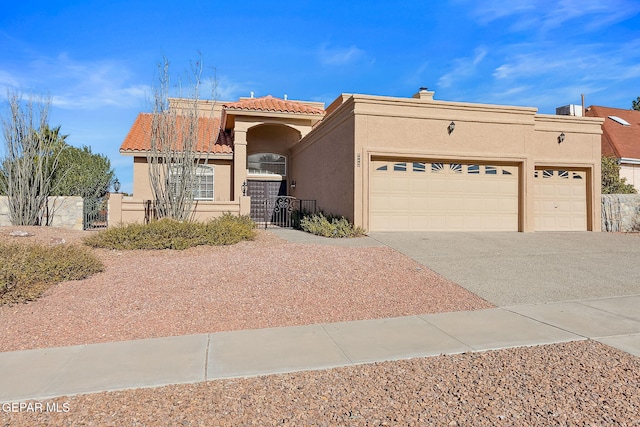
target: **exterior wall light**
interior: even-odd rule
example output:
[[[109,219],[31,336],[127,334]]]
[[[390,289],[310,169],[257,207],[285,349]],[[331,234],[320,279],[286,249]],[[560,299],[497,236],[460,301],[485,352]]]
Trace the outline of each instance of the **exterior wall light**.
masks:
[[[565,139],[565,135],[563,131],[558,137],[558,144],[562,143]]]
[[[296,187],[296,182],[297,181],[293,180],[291,182],[291,188],[293,191]]]
[[[241,187],[242,188],[242,192],[243,196],[246,196],[247,189],[247,185],[246,181],[244,181]]]
[[[114,182],[113,183],[114,192],[118,194],[121,187],[121,184],[117,178],[116,178]]]
[[[448,132],[449,136],[455,129],[455,125],[456,126],[454,121],[452,121],[448,126]]]

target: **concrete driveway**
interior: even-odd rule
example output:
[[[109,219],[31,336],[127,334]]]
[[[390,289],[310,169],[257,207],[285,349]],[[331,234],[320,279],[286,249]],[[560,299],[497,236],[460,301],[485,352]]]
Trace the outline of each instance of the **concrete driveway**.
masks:
[[[640,295],[640,235],[626,234],[579,232],[569,233],[494,233],[396,232],[378,232],[369,234],[371,238],[393,248],[498,306],[567,301],[633,295]]]

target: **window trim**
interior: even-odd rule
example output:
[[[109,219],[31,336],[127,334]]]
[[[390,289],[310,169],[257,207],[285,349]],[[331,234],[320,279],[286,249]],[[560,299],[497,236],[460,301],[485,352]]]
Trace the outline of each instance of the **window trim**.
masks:
[[[196,164],[195,179],[194,187],[192,187],[193,200],[206,201],[215,201],[215,169],[213,165],[206,164]],[[211,177],[210,188],[211,197],[202,197],[197,196],[204,193],[206,194],[209,190],[205,187],[204,192],[202,188],[203,183],[201,182],[202,177]],[[172,185],[172,175],[176,175],[175,170],[179,169],[179,166],[174,166],[172,165],[169,170],[169,185]],[[203,185],[207,186],[210,184],[206,182]]]

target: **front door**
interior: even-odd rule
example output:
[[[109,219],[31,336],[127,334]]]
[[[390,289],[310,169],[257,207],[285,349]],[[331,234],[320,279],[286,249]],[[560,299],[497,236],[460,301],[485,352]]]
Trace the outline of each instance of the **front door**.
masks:
[[[267,214],[265,201],[280,196],[286,196],[287,194],[286,180],[278,181],[247,180],[247,195],[251,197],[251,208],[250,213],[251,217],[255,222],[264,223],[266,215]],[[269,218],[266,219],[268,222]]]

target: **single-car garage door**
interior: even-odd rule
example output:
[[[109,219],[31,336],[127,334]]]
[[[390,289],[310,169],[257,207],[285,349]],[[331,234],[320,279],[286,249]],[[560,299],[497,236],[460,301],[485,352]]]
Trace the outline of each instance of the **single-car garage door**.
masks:
[[[373,159],[371,163],[370,204],[370,231],[518,231],[518,166],[430,161]]]
[[[544,168],[535,170],[534,177],[534,226],[536,231],[587,231],[587,200],[586,171],[571,171],[559,169]]]

